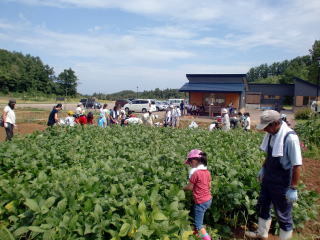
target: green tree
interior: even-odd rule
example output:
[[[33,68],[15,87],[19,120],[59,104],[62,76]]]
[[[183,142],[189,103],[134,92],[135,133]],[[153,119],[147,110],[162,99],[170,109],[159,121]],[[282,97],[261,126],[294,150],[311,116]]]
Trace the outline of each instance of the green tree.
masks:
[[[24,55],[21,53],[15,52],[11,52],[0,48],[0,91],[4,93],[15,92],[25,92],[37,94],[41,93],[48,94],[57,94],[59,89],[59,88],[55,81],[56,77],[54,73],[54,69],[48,65],[43,64],[42,60],[38,57],[31,56],[30,54]]]
[[[318,76],[320,69],[318,58],[320,58],[320,40],[316,40],[313,45],[312,47],[313,48],[309,50],[311,56],[311,60],[312,62],[308,69],[309,70],[308,79],[311,82],[316,84],[318,80]]]
[[[66,69],[58,75],[58,77],[56,80],[58,86],[58,90],[59,94],[67,96],[76,96],[77,92],[78,79],[74,71],[70,68],[68,69]]]

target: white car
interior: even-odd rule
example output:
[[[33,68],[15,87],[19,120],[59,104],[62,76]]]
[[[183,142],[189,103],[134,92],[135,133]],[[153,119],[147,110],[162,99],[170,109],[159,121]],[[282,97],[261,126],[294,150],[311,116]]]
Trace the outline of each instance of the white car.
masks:
[[[181,103],[183,100],[186,105],[186,101],[183,99],[168,99],[169,106],[170,105],[181,107],[180,106]]]
[[[162,111],[166,110],[169,106],[169,104],[167,102],[163,101],[158,101],[154,102],[156,103],[156,110],[158,111]]]
[[[126,112],[132,111],[135,112],[141,112],[145,113],[145,112],[149,111],[153,112],[157,110],[156,109],[155,101],[151,99],[135,99],[128,103],[123,106],[123,107]]]

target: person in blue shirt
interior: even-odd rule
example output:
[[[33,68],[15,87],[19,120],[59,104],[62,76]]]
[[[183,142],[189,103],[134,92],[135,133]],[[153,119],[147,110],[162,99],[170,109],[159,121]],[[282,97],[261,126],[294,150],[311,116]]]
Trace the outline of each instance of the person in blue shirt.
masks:
[[[100,113],[98,121],[98,126],[104,128],[107,126],[107,121],[105,117],[104,113]]]

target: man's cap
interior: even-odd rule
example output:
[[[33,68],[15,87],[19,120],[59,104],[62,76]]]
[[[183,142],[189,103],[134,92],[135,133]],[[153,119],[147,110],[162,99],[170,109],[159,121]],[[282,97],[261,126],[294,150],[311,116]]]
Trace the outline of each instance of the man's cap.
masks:
[[[226,108],[222,108],[221,111],[221,113],[228,113],[228,112]]]
[[[278,121],[281,117],[280,118],[280,113],[274,110],[265,110],[260,117],[260,122],[256,127],[256,129],[261,130],[262,130],[267,127],[270,123]]]
[[[14,99],[10,99],[9,102],[9,104],[16,104],[16,100]]]

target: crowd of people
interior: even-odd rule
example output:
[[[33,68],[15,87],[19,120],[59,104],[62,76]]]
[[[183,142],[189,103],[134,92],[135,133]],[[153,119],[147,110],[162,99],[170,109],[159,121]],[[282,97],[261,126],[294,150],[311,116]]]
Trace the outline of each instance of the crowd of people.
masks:
[[[180,124],[180,116],[193,114],[192,112],[188,113],[187,109],[183,103],[179,106],[171,105],[165,111],[163,122],[154,120],[159,117],[150,111],[144,113],[139,117],[132,112],[126,112],[118,106],[116,106],[112,109],[108,109],[108,104],[104,104],[99,111],[99,115],[95,118],[94,113],[90,111],[87,113],[80,102],[74,112],[70,111],[67,112],[68,116],[64,119],[58,119],[58,113],[62,108],[62,104],[57,104],[50,113],[47,125],[49,126],[58,125],[62,125],[73,126],[77,124],[82,125],[97,125],[101,127],[105,127],[113,125],[121,125],[121,126],[137,124],[142,124],[150,126],[160,126],[178,128]],[[232,115],[230,118],[230,109],[222,108],[221,111],[221,116],[215,118],[213,122],[209,126],[209,131],[220,128],[225,131],[228,131],[233,128],[240,127],[247,131],[251,130],[251,124],[250,113],[247,112],[243,114],[240,112],[236,114],[232,110]],[[194,128],[198,127],[197,122],[192,122],[189,127]]]
[[[142,124],[152,126],[179,127],[180,118],[182,114],[179,106],[170,105],[165,112],[165,116],[163,122],[157,122],[154,120],[158,119],[158,115],[153,114],[150,110],[144,113],[139,117],[131,111],[127,112],[122,109],[118,106],[116,106],[112,109],[108,109],[108,104],[104,104],[99,111],[99,115],[95,120],[95,115],[91,110],[87,113],[80,102],[74,111],[67,111],[67,118],[59,118],[58,114],[62,108],[62,104],[57,104],[52,110],[49,116],[47,124],[49,126],[58,125],[62,125],[73,126],[77,124],[82,125],[97,125],[101,127],[105,127],[113,125],[119,125],[123,126],[127,125]]]
[[[184,115],[199,115],[201,108],[195,105],[187,104],[182,101],[179,106],[171,105],[166,109],[163,122],[155,121],[158,117],[158,116],[149,111],[143,114],[139,117],[132,112],[126,112],[118,106],[115,106],[111,109],[108,108],[108,104],[104,104],[100,110],[98,116],[92,111],[87,112],[82,103],[78,103],[75,111],[67,111],[67,117],[63,118],[59,117],[59,113],[63,107],[61,103],[54,106],[48,117],[47,125],[51,127],[55,125],[64,125],[68,126],[83,125],[97,125],[104,128],[108,126],[117,125],[126,126],[124,125],[142,124],[152,126],[160,126],[178,128],[180,124],[180,118]],[[246,131],[250,130],[250,114],[246,112],[243,116],[239,111],[238,115],[234,115],[234,110],[231,105],[228,109],[224,108],[221,111],[221,117],[216,118],[209,126],[210,131],[217,128],[220,128],[227,131],[240,125]],[[11,99],[8,104],[4,109],[1,119],[1,125],[5,128],[6,134],[6,140],[10,141],[13,137],[14,129],[17,129],[15,112],[14,111],[17,100]],[[198,124],[194,121],[188,126],[191,128],[197,128]],[[231,112],[232,116],[228,117]]]
[[[241,112],[236,113],[234,110],[230,112],[231,111],[226,108],[222,108],[221,111],[221,116],[217,117],[213,121],[209,126],[209,131],[219,128],[225,131],[229,131],[230,129],[240,127],[246,131],[250,131],[251,127],[251,122],[250,113],[246,111],[243,115]]]
[[[49,116],[47,124],[48,126],[61,125],[69,126],[82,125],[96,125],[103,128],[114,125],[119,125],[123,126],[128,125],[138,124],[151,125],[149,126],[158,125],[154,121],[158,116],[153,114],[149,111],[143,114],[140,118],[136,116],[132,111],[126,112],[119,107],[115,106],[111,109],[108,108],[108,104],[104,104],[100,110],[99,108],[99,113],[96,117],[94,112],[90,111],[87,114],[86,111],[81,103],[79,103],[74,111],[68,111],[67,114],[68,116],[65,118],[59,118],[58,114],[62,108],[62,104],[57,104],[52,110]]]

